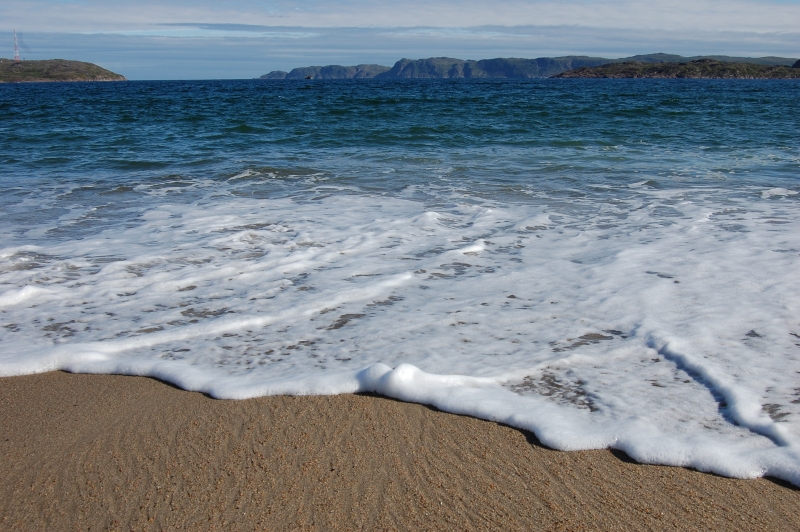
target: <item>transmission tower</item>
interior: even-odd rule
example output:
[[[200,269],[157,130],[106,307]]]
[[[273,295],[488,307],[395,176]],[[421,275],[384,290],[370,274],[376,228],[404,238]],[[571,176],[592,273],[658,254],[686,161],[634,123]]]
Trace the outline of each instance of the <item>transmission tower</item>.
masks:
[[[16,31],[14,28],[14,62],[17,63],[21,62],[21,60],[19,54],[18,45],[17,40]]]

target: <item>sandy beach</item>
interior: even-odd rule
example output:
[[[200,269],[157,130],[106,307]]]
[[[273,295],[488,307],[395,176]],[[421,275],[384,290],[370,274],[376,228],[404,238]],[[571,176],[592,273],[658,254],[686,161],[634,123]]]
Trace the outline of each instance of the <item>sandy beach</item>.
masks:
[[[475,530],[795,530],[800,529],[800,489],[768,479],[735,480],[680,468],[634,464],[622,453],[609,451],[559,452],[542,447],[532,435],[506,426],[375,396],[270,397],[241,401],[223,401],[188,392],[149,378],[55,373],[0,379],[1,462],[0,528],[4,530],[286,530],[385,529]]]

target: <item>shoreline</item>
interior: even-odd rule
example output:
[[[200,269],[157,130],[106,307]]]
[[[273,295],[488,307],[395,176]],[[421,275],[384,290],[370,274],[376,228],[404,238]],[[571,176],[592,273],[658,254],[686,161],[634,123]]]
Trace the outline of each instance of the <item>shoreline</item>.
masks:
[[[554,451],[542,446],[532,434],[492,422],[445,413],[432,408],[373,395],[276,396],[237,401],[212,399],[148,377],[52,373],[0,378],[0,422],[3,448],[0,528],[20,530],[94,528],[117,529],[401,529],[673,529],[693,528],[782,530],[800,529],[800,489],[773,479],[736,480],[676,467],[636,464],[620,451]]]

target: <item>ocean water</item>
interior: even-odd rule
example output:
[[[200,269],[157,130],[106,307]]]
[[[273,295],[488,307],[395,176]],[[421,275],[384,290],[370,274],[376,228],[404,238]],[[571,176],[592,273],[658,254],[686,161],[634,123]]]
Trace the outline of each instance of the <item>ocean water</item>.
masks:
[[[617,447],[639,462],[686,466],[744,479],[771,474],[800,486],[800,83],[791,81],[614,80],[247,81],[0,85],[0,376],[57,370],[152,376],[220,398],[238,399],[271,394],[331,394],[370,391],[532,430],[545,445],[564,450]]]

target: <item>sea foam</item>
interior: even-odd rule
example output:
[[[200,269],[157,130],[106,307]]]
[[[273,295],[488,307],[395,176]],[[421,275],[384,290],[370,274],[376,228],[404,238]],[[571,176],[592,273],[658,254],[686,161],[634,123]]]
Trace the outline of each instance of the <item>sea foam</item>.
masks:
[[[273,394],[331,394],[369,391],[531,430],[546,445],[562,450],[619,448],[640,462],[686,466],[744,479],[770,474],[800,486],[800,278],[796,275],[800,243],[800,203],[794,190],[743,187],[733,190],[709,187],[657,189],[643,183],[583,199],[501,202],[455,191],[430,193],[437,201],[419,201],[413,186],[394,196],[325,189],[317,199],[237,197],[224,187],[211,186],[197,201],[175,201],[161,188],[151,191],[149,206],[131,210],[112,225],[89,233],[79,229],[92,212],[78,210],[24,227],[27,243],[0,248],[0,376],[58,370],[152,376],[220,398],[240,399]]]

